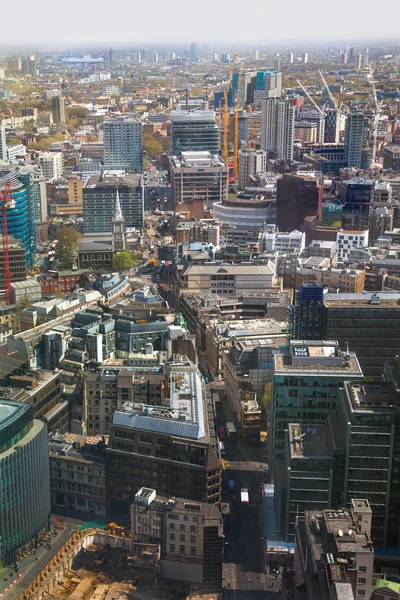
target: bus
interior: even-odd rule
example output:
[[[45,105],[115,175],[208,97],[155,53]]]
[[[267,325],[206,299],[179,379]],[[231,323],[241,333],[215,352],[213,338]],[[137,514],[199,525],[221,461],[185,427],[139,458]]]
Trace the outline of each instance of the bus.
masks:
[[[226,435],[225,434],[225,430],[224,426],[220,425],[218,429],[218,436],[220,440],[221,440],[225,439]]]

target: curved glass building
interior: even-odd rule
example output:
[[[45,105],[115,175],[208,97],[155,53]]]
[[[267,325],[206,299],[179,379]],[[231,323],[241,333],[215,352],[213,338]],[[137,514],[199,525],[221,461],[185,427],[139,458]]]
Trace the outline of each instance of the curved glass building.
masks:
[[[19,549],[36,538],[41,530],[47,526],[50,509],[50,491],[47,424],[33,418],[32,405],[7,401],[0,399],[0,561],[4,564],[14,562]]]
[[[27,268],[31,267],[34,263],[35,259],[36,247],[35,204],[35,197],[33,183],[29,172],[24,172],[18,167],[10,166],[0,166],[0,190],[4,191],[7,180],[11,178],[12,186],[11,194],[15,205],[7,210],[8,230],[9,235],[19,239],[24,246],[26,258]],[[2,221],[2,216],[0,210],[0,225]]]

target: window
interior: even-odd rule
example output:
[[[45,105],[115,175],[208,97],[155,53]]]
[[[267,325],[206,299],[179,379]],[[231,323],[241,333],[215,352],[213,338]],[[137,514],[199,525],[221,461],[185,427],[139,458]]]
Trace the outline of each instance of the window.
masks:
[[[170,533],[169,535],[169,539],[172,541],[175,541],[175,533]]]
[[[362,590],[358,590],[357,595],[357,597],[365,597],[365,592],[366,592],[363,588]]]
[[[180,554],[185,554],[185,547],[184,545],[180,545]]]
[[[366,566],[360,566],[359,569],[360,572],[366,572],[367,570]]]
[[[366,582],[366,578],[358,578],[358,583],[361,584],[365,584]]]
[[[185,534],[180,534],[179,539],[180,542],[184,542],[186,541],[185,538]]]
[[[195,556],[196,554],[196,547],[191,546],[190,550],[190,554],[191,556]]]
[[[169,547],[169,551],[172,553],[176,552],[175,551],[175,544],[171,543],[170,543]]]
[[[190,537],[190,542],[191,544],[195,544],[196,542],[196,536],[192,535]]]

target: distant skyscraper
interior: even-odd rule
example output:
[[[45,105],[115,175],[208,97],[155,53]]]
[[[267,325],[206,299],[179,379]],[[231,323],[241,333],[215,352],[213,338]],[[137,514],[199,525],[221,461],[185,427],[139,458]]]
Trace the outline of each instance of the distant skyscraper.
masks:
[[[192,62],[196,62],[198,58],[197,55],[197,45],[194,41],[190,46],[190,59]]]
[[[261,149],[266,151],[269,156],[276,159],[286,159],[293,160],[293,144],[294,138],[295,108],[288,100],[276,98],[263,98],[261,102],[261,140],[260,145]]]
[[[155,64],[156,63],[158,62],[158,53],[156,52],[154,52],[152,56],[152,60]]]
[[[123,169],[137,173],[142,173],[142,123],[136,118],[127,116],[124,116],[113,119],[109,119],[104,122],[104,153],[105,167],[108,169]]]
[[[171,113],[172,131],[172,154],[177,155],[185,151],[207,151],[217,155],[219,148],[219,136],[218,127],[214,111],[197,111],[193,112],[183,111],[174,111]]]
[[[308,62],[308,53],[306,52],[305,51],[302,55],[302,60],[303,64],[309,63]]]
[[[7,149],[6,140],[5,127],[2,125],[0,125],[0,160],[7,160]]]
[[[259,51],[257,48],[254,52],[254,59],[257,60],[259,59]]]
[[[294,55],[293,53],[289,53],[288,56],[288,62],[289,64],[293,64],[294,60]]]
[[[59,96],[54,96],[52,99],[52,111],[53,121],[56,123],[65,124],[65,101],[63,97]]]
[[[362,154],[362,150],[367,138],[368,127],[368,123],[366,118],[362,112],[357,111],[349,114],[346,121],[345,142],[344,155],[349,167],[361,168]]]

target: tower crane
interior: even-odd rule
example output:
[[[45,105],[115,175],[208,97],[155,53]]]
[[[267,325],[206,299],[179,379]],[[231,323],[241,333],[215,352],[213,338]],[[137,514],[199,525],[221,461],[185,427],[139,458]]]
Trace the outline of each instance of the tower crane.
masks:
[[[380,103],[378,103],[374,78],[374,74],[373,69],[371,63],[369,66],[371,77],[371,82],[373,94],[374,101],[376,109],[376,117],[373,124],[373,141],[372,160],[375,164],[376,158],[377,139],[378,129],[378,124],[381,107]]]
[[[297,80],[297,82],[300,87],[306,95],[309,100],[318,112],[322,115],[323,115],[323,111],[321,107],[318,105],[316,103],[311,96],[304,86],[303,86],[299,80]]]
[[[334,97],[329,87],[321,70],[319,70],[319,74],[324,85],[328,93],[329,98],[332,104],[332,108],[337,109],[338,107],[338,103],[336,99]]]
[[[238,83],[235,95],[234,125],[234,159],[233,174],[236,179],[238,177],[239,163],[238,165],[239,155],[239,90],[241,82],[242,70],[242,64],[239,69],[238,78]]]
[[[9,251],[8,225],[7,214],[7,210],[10,208],[14,208],[15,202],[11,196],[11,181],[7,179],[4,192],[0,192],[1,209],[2,219],[2,229],[4,264],[4,273],[5,293],[6,305],[11,304],[11,275]]]

